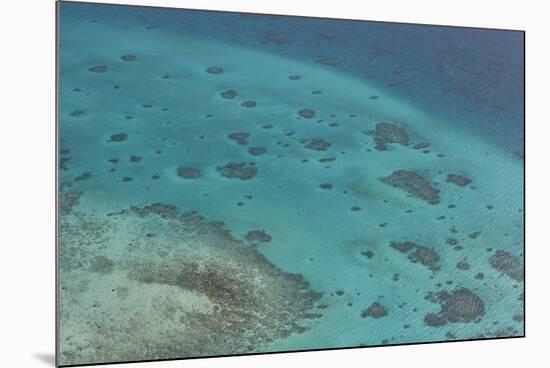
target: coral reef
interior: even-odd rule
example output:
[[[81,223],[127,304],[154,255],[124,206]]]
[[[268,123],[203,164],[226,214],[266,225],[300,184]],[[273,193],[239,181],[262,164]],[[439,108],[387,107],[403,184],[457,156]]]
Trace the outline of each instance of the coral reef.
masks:
[[[196,213],[184,214],[171,205],[155,204],[131,208],[107,214],[109,221],[107,226],[100,215],[93,212],[82,213],[73,208],[79,204],[73,200],[73,206],[61,216],[62,234],[60,241],[61,258],[60,291],[60,361],[63,365],[177,358],[260,352],[268,343],[307,331],[322,314],[310,312],[320,300],[321,294],[311,290],[301,275],[287,273],[277,268],[253,247],[232,237],[220,222],[208,222]],[[114,260],[99,253],[97,245],[118,250]],[[115,244],[128,244],[121,249]]]
[[[129,54],[124,54],[126,55],[121,56],[121,60],[126,61],[128,62],[137,60],[137,57],[135,55]]]
[[[253,108],[257,105],[255,101],[249,100],[247,101],[245,101],[240,105],[247,108]]]
[[[257,38],[258,42],[264,45],[280,45],[285,44],[288,42],[287,38],[277,33],[270,31],[268,32],[264,32],[262,36]]]
[[[515,256],[508,252],[501,250],[497,250],[491,257],[489,261],[491,267],[500,272],[519,282],[523,282],[524,276],[524,269],[523,264],[520,258]]]
[[[426,325],[434,327],[439,327],[449,323],[466,323],[479,321],[485,315],[485,305],[482,299],[470,290],[465,288],[458,288],[450,292],[448,291],[443,291],[435,293],[430,292],[426,297],[427,300],[440,305],[440,311],[437,313],[429,313],[425,315],[424,320]]]
[[[302,117],[308,119],[315,117],[315,111],[314,111],[310,109],[302,109],[298,111],[298,114]]]
[[[241,145],[245,145],[248,144],[247,140],[250,135],[249,133],[243,132],[235,132],[237,133],[233,133],[229,134],[228,138],[235,141],[239,144]]]
[[[79,117],[84,115],[86,113],[82,110],[73,110],[69,115],[73,117]]]
[[[224,69],[221,67],[215,66],[213,66],[206,69],[207,73],[212,74],[220,74],[224,72]]]
[[[256,176],[257,172],[256,166],[252,163],[240,162],[241,163],[232,162],[223,166],[217,167],[218,173],[223,176],[229,178],[235,178],[243,180],[247,180],[251,179]]]
[[[377,123],[376,125],[375,131],[369,131],[367,134],[374,135],[374,139],[376,144],[375,149],[381,151],[385,151],[387,148],[387,144],[396,143],[404,145],[408,144],[409,138],[407,132],[403,129],[394,124],[385,122]]]
[[[177,168],[177,175],[185,179],[196,179],[201,177],[201,170],[193,167],[181,166]]]
[[[305,143],[305,148],[318,151],[323,151],[327,150],[327,148],[331,146],[331,143],[321,138],[315,138],[308,140],[306,144]]]
[[[74,181],[79,182],[77,181],[82,181],[90,179],[92,177],[92,173],[90,172],[85,172],[80,175],[76,177],[75,177]]]
[[[112,272],[114,268],[114,264],[113,261],[106,257],[101,255],[99,255],[94,257],[91,261],[91,263],[88,269],[90,272],[94,272],[102,274],[107,274]]]
[[[463,175],[455,174],[448,174],[446,180],[447,182],[452,183],[458,186],[463,187],[469,185],[472,181],[471,179]]]
[[[388,311],[387,310],[383,305],[378,302],[375,302],[372,304],[366,309],[361,312],[361,317],[364,318],[370,317],[371,318],[378,319],[384,317],[388,315]]]
[[[435,188],[423,177],[414,171],[406,170],[396,170],[389,176],[379,179],[384,183],[400,189],[408,193],[412,196],[420,199],[430,204],[434,205],[440,203],[439,190]]]
[[[120,142],[124,141],[128,139],[128,135],[125,133],[116,133],[118,134],[113,134],[110,138],[108,142]]]
[[[88,69],[90,72],[99,73],[104,73],[108,70],[107,66],[99,65],[98,66],[94,66]]]
[[[68,170],[68,162],[72,159],[69,155],[70,151],[67,149],[62,149],[61,151],[60,149],[59,160],[59,167],[60,169],[65,171]]]
[[[418,143],[413,146],[413,149],[419,150],[421,149],[425,149],[431,146],[429,145],[431,144],[424,142],[420,142],[422,143]]]
[[[339,62],[337,59],[331,58],[323,58],[316,61],[318,62],[318,63],[329,66],[334,66],[339,64]]]
[[[263,230],[253,230],[248,232],[245,236],[246,240],[251,242],[256,243],[262,242],[263,243],[272,241],[272,237]]]
[[[234,99],[238,94],[236,91],[232,90],[227,90],[219,94],[225,99]]]
[[[254,156],[257,156],[265,154],[267,150],[263,147],[251,147],[248,149],[248,153]]]
[[[438,263],[440,259],[439,255],[434,249],[423,246],[413,242],[398,242],[392,241],[389,246],[402,253],[408,254],[408,259],[413,263],[419,263],[431,270],[435,272],[439,269]],[[410,251],[414,250],[414,252]]]

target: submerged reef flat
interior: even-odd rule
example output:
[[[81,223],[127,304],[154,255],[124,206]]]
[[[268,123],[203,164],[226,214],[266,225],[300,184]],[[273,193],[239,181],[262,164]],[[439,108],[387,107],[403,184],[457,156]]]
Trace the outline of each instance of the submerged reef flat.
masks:
[[[409,137],[406,131],[393,123],[382,122],[377,124],[374,132],[370,131],[369,134],[374,135],[374,139],[376,144],[376,149],[380,151],[385,151],[387,148],[387,144],[395,143],[405,145],[409,143]]]
[[[231,133],[228,137],[236,142],[241,145],[245,145],[248,144],[248,141],[247,141],[250,135],[249,133],[243,132],[238,132],[234,133]]]
[[[320,138],[314,138],[310,140],[305,144],[305,148],[312,150],[319,151],[326,151],[332,144],[324,139]]]
[[[252,163],[240,162],[241,163],[232,162],[222,166],[218,167],[217,170],[220,175],[229,178],[234,178],[242,180],[247,180],[251,179],[256,176],[257,170],[256,166]]]
[[[60,315],[62,326],[60,340],[62,364],[75,364],[190,357],[258,352],[268,343],[307,331],[319,314],[308,313],[321,298],[321,294],[311,290],[302,275],[287,273],[277,268],[253,247],[236,239],[218,222],[208,222],[196,213],[183,214],[173,206],[158,204],[132,207],[112,213],[79,212],[80,193],[66,191],[61,198],[62,210],[60,219],[61,233],[60,245],[61,255]],[[262,242],[269,236],[260,230]]]
[[[438,264],[440,257],[438,253],[434,249],[421,245],[417,244],[413,242],[396,242],[392,241],[390,244],[391,247],[399,252],[408,254],[408,258],[411,262],[415,263],[419,263],[433,271],[437,271],[439,268]]]
[[[389,176],[379,179],[386,184],[402,190],[408,193],[412,196],[420,199],[432,205],[437,205],[440,201],[439,190],[433,187],[428,180],[416,172],[408,170],[396,170]]]
[[[200,169],[192,167],[182,166],[180,166],[176,171],[178,176],[183,178],[186,179],[196,179],[201,177],[202,175]]]
[[[470,290],[465,288],[459,288],[452,291],[443,291],[436,293],[429,293],[426,297],[427,300],[439,304],[441,308],[438,313],[429,313],[424,318],[424,322],[428,325],[434,327],[439,327],[449,323],[466,323],[479,321],[485,315],[485,305],[482,299]]]
[[[361,317],[366,318],[368,317],[376,319],[382,318],[388,315],[388,311],[387,310],[383,305],[378,302],[375,302],[368,307],[368,308],[361,312]]]
[[[490,263],[491,267],[500,272],[519,282],[523,282],[524,274],[523,263],[519,257],[515,256],[508,252],[501,250],[497,250],[494,255],[490,259]]]
[[[446,181],[450,183],[452,183],[458,186],[463,187],[468,185],[473,181],[468,177],[463,175],[455,174],[449,174],[447,177]]]

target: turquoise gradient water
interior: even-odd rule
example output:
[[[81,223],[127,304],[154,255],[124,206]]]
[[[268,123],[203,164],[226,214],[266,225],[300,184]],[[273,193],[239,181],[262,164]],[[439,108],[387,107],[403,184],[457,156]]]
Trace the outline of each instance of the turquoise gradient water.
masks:
[[[60,3],[59,98],[60,194],[79,193],[78,216],[60,214],[67,221],[109,222],[108,213],[161,202],[184,212],[195,211],[208,221],[222,221],[233,238],[263,256],[277,271],[304,276],[310,290],[323,295],[309,312],[322,315],[304,322],[308,329],[239,351],[208,350],[210,355],[455,340],[523,335],[523,36],[520,32],[136,7]],[[115,281],[133,291],[117,242],[94,234],[94,248],[72,244],[71,267],[61,265],[60,284],[71,285],[71,293],[62,292],[61,353],[63,364],[88,363],[95,352],[88,319],[115,318],[129,311],[109,304],[99,288]],[[91,226],[61,227],[60,242],[92,234]],[[87,258],[100,255],[110,260],[99,274]],[[254,171],[232,170],[242,178],[224,176],[223,166],[233,163]],[[155,355],[109,355],[114,360],[138,360],[165,356]],[[387,184],[396,172],[415,173],[393,185]],[[138,233],[133,224],[117,236],[124,240]],[[393,244],[414,244],[412,250],[400,252]],[[421,198],[429,192],[438,194],[436,204]],[[161,298],[167,291],[159,286],[149,292]],[[384,134],[382,122],[390,124],[391,137]],[[185,351],[183,358],[205,354]],[[469,182],[452,182],[455,175]],[[75,345],[89,355],[78,355]]]

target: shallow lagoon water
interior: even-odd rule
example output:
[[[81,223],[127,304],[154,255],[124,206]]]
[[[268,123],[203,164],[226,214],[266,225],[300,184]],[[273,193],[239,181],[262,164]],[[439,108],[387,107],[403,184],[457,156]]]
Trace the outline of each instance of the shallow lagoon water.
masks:
[[[60,7],[60,342],[60,364],[74,364],[469,339],[523,335],[523,41],[521,33],[192,11],[62,3]]]

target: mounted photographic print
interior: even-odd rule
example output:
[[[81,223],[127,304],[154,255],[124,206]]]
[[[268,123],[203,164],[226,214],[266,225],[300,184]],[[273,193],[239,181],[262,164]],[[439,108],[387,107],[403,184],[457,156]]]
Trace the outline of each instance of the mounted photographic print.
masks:
[[[499,338],[524,337],[524,33],[519,31],[134,6],[59,1],[58,5],[57,94],[58,126],[57,365],[65,366]]]

